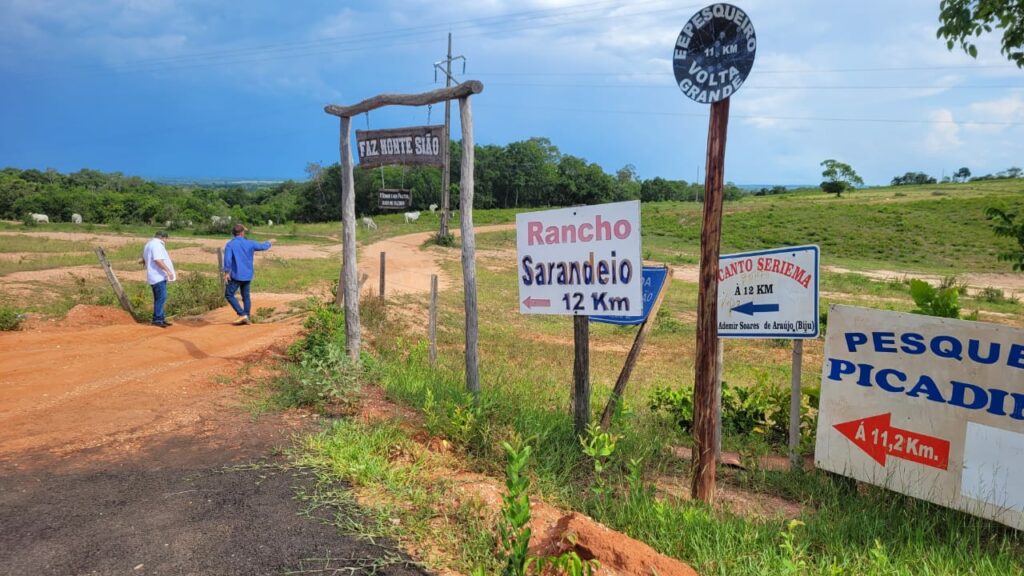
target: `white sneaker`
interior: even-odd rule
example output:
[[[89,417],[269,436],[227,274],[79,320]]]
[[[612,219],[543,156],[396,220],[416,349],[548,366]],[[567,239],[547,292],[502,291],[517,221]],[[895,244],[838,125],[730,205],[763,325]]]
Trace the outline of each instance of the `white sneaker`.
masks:
[[[251,323],[249,317],[247,316],[241,316],[231,324],[238,326],[243,325],[247,325]]]

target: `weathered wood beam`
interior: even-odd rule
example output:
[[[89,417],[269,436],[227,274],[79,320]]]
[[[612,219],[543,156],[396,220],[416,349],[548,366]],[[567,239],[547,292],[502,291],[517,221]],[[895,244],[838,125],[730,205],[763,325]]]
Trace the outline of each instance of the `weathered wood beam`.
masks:
[[[324,108],[326,113],[341,117],[350,117],[388,105],[423,106],[455,99],[460,99],[483,92],[483,84],[479,81],[471,80],[455,86],[417,94],[380,94],[350,106],[328,105]]]

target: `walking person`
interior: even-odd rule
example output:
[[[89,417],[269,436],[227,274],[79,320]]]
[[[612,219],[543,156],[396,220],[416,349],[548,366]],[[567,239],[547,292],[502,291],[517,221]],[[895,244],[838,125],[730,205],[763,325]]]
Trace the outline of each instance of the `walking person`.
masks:
[[[154,302],[152,325],[162,328],[166,328],[172,325],[165,320],[164,308],[167,300],[167,284],[176,280],[176,273],[165,246],[168,235],[166,231],[158,230],[155,235],[145,246],[143,252],[143,261],[146,268],[147,280],[152,290]]]
[[[250,240],[245,237],[248,228],[241,224],[237,224],[232,228],[233,238],[225,244],[224,259],[225,298],[235,311],[238,317],[233,325],[241,325],[250,324],[251,307],[250,290],[250,283],[254,275],[253,255],[255,251],[264,251],[270,249],[272,245],[272,241],[260,243]],[[242,305],[240,305],[234,294],[241,291]]]

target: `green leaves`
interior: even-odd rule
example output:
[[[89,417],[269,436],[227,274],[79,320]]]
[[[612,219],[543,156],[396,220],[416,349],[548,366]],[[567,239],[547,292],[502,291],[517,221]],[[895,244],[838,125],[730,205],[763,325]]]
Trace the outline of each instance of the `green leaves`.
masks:
[[[947,49],[951,50],[958,43],[962,50],[973,58],[977,57],[978,49],[969,39],[991,33],[996,29],[1004,30],[1001,42],[1001,53],[1018,66],[1024,68],[1024,20],[1021,16],[1024,12],[1024,0],[941,0],[940,6],[939,20],[941,24],[937,31],[937,37],[946,39]]]

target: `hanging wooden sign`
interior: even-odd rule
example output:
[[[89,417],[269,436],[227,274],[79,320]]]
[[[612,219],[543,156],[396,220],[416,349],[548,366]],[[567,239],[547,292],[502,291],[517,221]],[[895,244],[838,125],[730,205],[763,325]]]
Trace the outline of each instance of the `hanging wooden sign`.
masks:
[[[397,164],[406,165],[432,165],[443,166],[443,150],[448,142],[444,125],[425,126],[380,130],[356,131],[357,145],[360,167],[374,167]]]
[[[412,206],[412,194],[411,190],[403,189],[380,189],[378,193],[378,205],[380,209],[389,210],[405,209]]]

